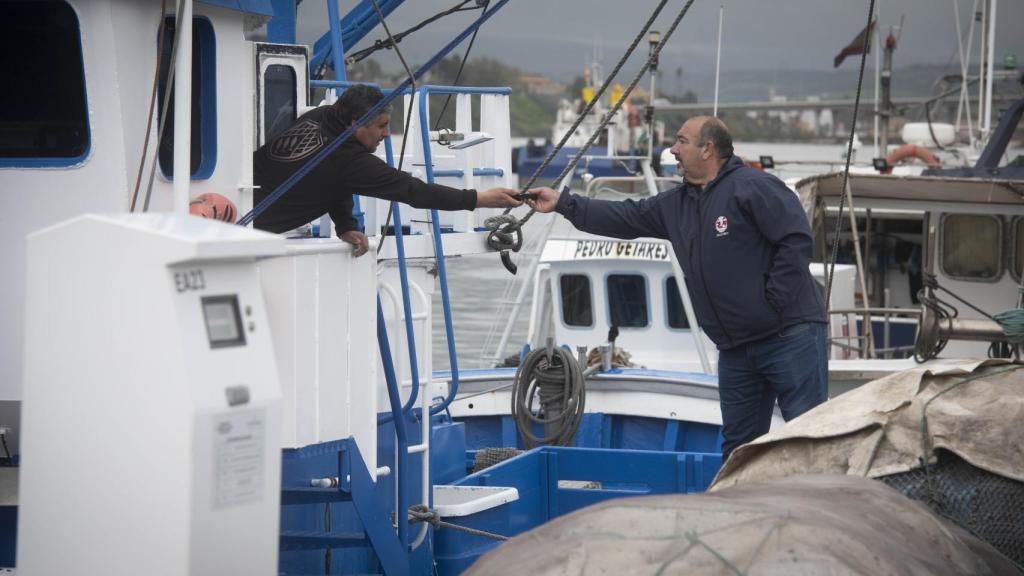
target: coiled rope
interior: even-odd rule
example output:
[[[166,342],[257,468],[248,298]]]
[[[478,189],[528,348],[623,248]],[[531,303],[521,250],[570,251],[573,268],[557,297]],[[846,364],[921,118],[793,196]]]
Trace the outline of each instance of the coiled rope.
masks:
[[[533,350],[524,357],[513,380],[511,413],[523,440],[530,449],[539,445],[567,446],[571,444],[582,421],[585,405],[584,375],[576,359],[563,348],[555,347],[549,352],[543,349]],[[532,424],[544,425],[545,431],[540,437],[532,432]],[[535,415],[535,403],[537,400],[544,409],[544,417]],[[557,409],[557,413],[548,412]]]
[[[678,13],[667,31],[652,51],[643,66],[624,91],[622,96],[605,115],[592,135],[556,178],[552,182],[552,186],[556,186],[570,174],[582,157],[597,140],[605,128],[626,101],[633,90],[643,76],[658,59],[660,52],[667,43],[695,0],[688,0]],[[643,27],[602,85],[585,107],[571,127],[521,188],[524,193],[529,190],[590,112],[635,49],[665,5],[668,0],[661,0]],[[517,251],[522,247],[521,229],[536,211],[531,208],[524,217],[499,220],[495,217],[486,219],[484,224],[491,232],[487,240],[489,247],[501,252],[502,261],[510,272],[515,274],[517,270],[508,254],[508,250]],[[502,216],[510,216],[511,209],[506,209]]]

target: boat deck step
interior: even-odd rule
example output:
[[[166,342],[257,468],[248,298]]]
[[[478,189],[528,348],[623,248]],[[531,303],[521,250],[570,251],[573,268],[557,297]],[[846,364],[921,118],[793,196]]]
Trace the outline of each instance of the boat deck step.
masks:
[[[317,550],[331,548],[364,547],[369,545],[369,540],[364,532],[349,532],[329,533],[317,531],[281,531],[280,536],[280,549],[284,551],[305,550]]]
[[[281,496],[281,505],[290,505],[315,504],[321,503],[351,501],[351,495],[336,488],[302,487],[287,487],[282,489]]]

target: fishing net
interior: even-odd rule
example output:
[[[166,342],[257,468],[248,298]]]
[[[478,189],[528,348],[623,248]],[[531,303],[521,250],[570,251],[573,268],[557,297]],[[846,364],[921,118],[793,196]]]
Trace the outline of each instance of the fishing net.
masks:
[[[906,472],[877,478],[907,496],[928,505],[934,512],[950,520],[990,544],[1019,565],[1024,565],[1024,483],[1000,476],[975,467],[950,451],[938,451],[938,463]]]

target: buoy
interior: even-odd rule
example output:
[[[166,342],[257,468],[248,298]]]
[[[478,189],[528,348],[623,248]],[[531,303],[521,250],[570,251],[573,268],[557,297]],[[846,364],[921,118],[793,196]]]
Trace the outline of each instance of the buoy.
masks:
[[[931,168],[936,168],[940,166],[940,163],[934,154],[926,148],[915,144],[904,144],[897,148],[886,157],[887,168],[881,171],[882,174],[890,174],[894,166],[899,163],[908,158],[916,158],[922,160]]]

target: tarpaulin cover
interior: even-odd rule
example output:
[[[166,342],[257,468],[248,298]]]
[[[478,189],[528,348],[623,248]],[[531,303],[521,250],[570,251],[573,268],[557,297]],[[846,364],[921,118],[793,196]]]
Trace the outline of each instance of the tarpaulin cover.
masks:
[[[807,475],[766,483],[751,483],[703,494],[637,497],[612,500],[574,512],[520,535],[482,557],[467,573],[473,576],[523,574],[532,576],[565,575],[689,574],[696,575],[835,575],[858,574],[883,575],[922,574],[1005,575],[1022,574],[1011,562],[988,545],[931,513],[927,508],[877,481],[851,476]]]
[[[875,478],[920,468],[923,457],[934,463],[938,449],[948,450],[977,468],[1018,481],[1024,481],[1024,367],[999,360],[987,360],[902,371],[872,382],[832,399],[777,429],[735,450],[722,468],[709,490],[715,490],[752,481],[761,482],[797,474],[816,473],[843,474]]]

